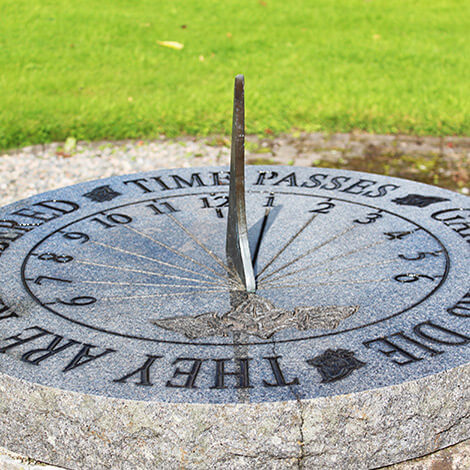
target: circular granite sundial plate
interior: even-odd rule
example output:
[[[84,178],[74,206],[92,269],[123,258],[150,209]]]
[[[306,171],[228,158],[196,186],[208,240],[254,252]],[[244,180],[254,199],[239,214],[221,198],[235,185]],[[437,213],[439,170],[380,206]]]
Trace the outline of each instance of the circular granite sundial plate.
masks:
[[[247,167],[246,172],[247,228],[257,290],[248,293],[228,268],[225,252],[228,198],[228,168],[181,169],[110,178],[45,193],[0,209],[0,435],[3,446],[49,462],[73,468],[132,468],[169,464],[206,467],[264,465],[268,468],[292,466],[370,468],[428,452],[469,436],[468,364],[470,357],[470,198],[438,188],[389,177],[338,170],[285,167]]]

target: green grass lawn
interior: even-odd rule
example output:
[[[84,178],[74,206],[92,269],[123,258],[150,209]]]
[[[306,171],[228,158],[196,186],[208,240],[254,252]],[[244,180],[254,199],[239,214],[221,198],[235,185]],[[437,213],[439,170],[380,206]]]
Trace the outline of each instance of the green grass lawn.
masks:
[[[69,136],[86,140],[109,138],[150,138],[162,133],[172,136],[183,133],[198,135],[229,133],[231,124],[233,78],[238,72],[246,75],[247,131],[251,133],[276,133],[293,129],[336,131],[364,130],[383,133],[451,134],[470,135],[470,2],[466,0],[185,0],[80,0],[0,0],[0,148],[65,139]],[[157,40],[177,41],[185,45],[183,49],[176,50],[158,45]]]

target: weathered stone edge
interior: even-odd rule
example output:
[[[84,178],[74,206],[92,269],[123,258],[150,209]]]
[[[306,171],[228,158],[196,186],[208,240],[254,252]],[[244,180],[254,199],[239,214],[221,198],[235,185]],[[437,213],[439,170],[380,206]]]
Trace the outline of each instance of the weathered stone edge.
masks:
[[[76,469],[117,468],[230,468],[374,468],[425,455],[470,437],[470,382],[469,365],[457,368],[411,382],[353,394],[307,400],[295,400],[284,402],[248,404],[174,404],[113,399],[50,388],[29,383],[0,374],[0,445],[10,450],[50,464]]]

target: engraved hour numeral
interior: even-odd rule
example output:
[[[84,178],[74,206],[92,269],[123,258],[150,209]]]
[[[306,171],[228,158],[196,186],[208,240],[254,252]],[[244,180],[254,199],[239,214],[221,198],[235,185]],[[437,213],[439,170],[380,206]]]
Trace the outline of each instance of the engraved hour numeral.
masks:
[[[215,209],[217,217],[222,219],[224,216],[221,208],[229,207],[229,199],[228,195],[212,195],[209,197],[201,197],[200,199],[203,204],[201,208],[206,209],[210,208]]]
[[[46,276],[38,276],[34,281],[32,280],[34,279],[27,279],[28,281],[32,281],[34,282],[34,284],[41,285],[42,285],[44,280],[60,282],[67,283],[72,283],[72,281],[70,280],[63,279],[54,277]]]
[[[436,278],[425,274],[407,273],[404,274],[400,274],[395,276],[394,277],[395,280],[401,283],[410,283],[418,281],[420,279],[427,279],[432,281],[436,280],[434,279]]]
[[[73,260],[74,259],[72,256],[68,255],[58,255],[54,253],[41,253],[43,254],[38,255],[38,259],[45,261],[52,261],[58,263],[67,263]]]
[[[127,224],[132,222],[132,218],[124,214],[114,213],[103,216],[103,218],[97,217],[90,219],[96,222],[106,229],[108,229],[120,224]]]
[[[63,237],[69,240],[80,240],[82,244],[83,244],[89,241],[90,239],[88,235],[84,233],[80,232],[60,232],[63,233]]]
[[[375,213],[370,213],[365,216],[365,219],[355,219],[353,222],[360,224],[369,224],[374,223],[379,219],[383,217],[383,214],[379,212]]]
[[[414,261],[421,260],[429,256],[436,257],[438,257],[442,250],[437,250],[439,251],[429,252],[420,252],[415,256],[414,257],[408,256],[401,254],[398,255],[401,259],[409,261]]]
[[[93,297],[89,296],[80,296],[72,298],[68,301],[57,299],[57,302],[65,305],[74,306],[85,306],[93,304],[97,301],[97,299]]]
[[[407,236],[415,232],[413,231],[396,231],[394,232],[384,232],[384,235],[390,240],[397,240],[395,239],[401,240]]]
[[[266,202],[263,207],[265,207],[270,208],[274,206],[274,198],[275,200],[274,194],[270,194],[267,198]]]
[[[146,205],[146,207],[150,208],[156,216],[157,215],[161,215],[169,213],[178,212],[179,212],[179,210],[174,208],[169,202],[164,202],[158,203],[155,200],[155,204],[153,203]]]
[[[327,214],[331,212],[332,209],[336,206],[335,204],[331,202],[323,201],[324,202],[320,202],[315,206],[318,208],[308,211],[311,213],[323,214]]]

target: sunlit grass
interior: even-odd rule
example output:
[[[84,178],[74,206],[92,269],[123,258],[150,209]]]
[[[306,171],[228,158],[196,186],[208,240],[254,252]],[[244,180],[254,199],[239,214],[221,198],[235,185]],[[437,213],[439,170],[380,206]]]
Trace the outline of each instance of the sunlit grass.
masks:
[[[295,0],[156,1],[140,0],[65,1],[0,0],[0,148],[64,139],[69,136],[87,140],[107,138],[152,138],[162,133],[171,136],[183,133],[201,135],[230,132],[233,78],[238,72],[246,75],[247,129],[249,133],[276,133],[293,129],[339,131],[358,129],[381,133],[470,134],[470,2],[466,0]],[[160,46],[156,41],[177,41],[185,46],[180,50]]]

